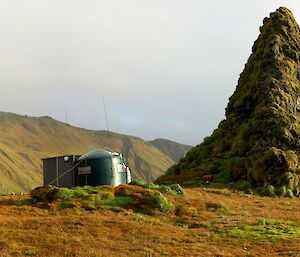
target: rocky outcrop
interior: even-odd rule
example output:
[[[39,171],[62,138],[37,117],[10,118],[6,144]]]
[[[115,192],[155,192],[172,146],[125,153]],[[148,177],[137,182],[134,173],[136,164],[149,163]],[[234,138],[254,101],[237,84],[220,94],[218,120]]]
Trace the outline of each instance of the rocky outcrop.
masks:
[[[190,150],[185,157],[178,164],[173,166],[168,170],[167,174],[173,174],[179,170],[181,174],[193,170],[198,178],[205,174],[214,174],[216,181],[227,182],[231,181],[246,180],[254,186],[263,185],[263,186],[272,185],[276,187],[284,186],[297,193],[300,185],[300,60],[300,34],[299,27],[290,11],[283,7],[270,14],[270,18],[265,18],[260,29],[260,34],[252,49],[252,53],[240,77],[234,94],[230,97],[226,112],[226,119],[220,122],[219,126],[210,137],[205,138],[203,143]]]

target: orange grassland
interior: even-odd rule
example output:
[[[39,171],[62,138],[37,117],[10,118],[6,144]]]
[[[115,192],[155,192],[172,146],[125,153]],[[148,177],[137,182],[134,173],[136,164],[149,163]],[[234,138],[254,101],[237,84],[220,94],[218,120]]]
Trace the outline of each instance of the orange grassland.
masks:
[[[121,256],[254,256],[300,256],[300,212],[300,200],[296,198],[273,198],[252,196],[220,190],[211,190],[203,188],[186,189],[187,195],[183,197],[167,196],[178,204],[176,213],[163,214],[159,213],[150,216],[123,209],[116,211],[107,210],[87,211],[80,208],[60,209],[54,204],[44,208],[23,204],[30,196],[6,196],[0,197],[0,256]],[[256,233],[255,228],[250,232],[230,233],[233,228],[260,223],[267,228],[268,220],[275,220],[282,224],[280,228],[282,235],[272,237],[264,236],[264,230]],[[294,234],[284,231],[286,224],[293,224],[296,229]]]

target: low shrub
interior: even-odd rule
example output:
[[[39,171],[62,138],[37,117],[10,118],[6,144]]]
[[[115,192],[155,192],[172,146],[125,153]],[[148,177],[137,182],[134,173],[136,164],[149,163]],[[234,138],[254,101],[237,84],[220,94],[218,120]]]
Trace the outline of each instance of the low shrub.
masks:
[[[292,198],[294,197],[294,195],[291,189],[287,189],[286,194],[287,197]]]
[[[23,200],[15,200],[13,201],[14,205],[18,206],[31,205],[34,203],[32,199],[27,199]]]
[[[133,201],[130,201],[126,207],[132,209],[137,212],[148,214],[153,214],[154,211],[157,210],[161,212],[167,212],[173,209],[173,205],[168,199],[164,197],[162,193],[157,190],[153,190],[144,188],[134,185],[121,185],[116,188],[116,193],[115,193],[117,197],[123,196],[124,197],[128,197]]]
[[[198,215],[198,211],[201,210],[201,211],[206,210],[206,206],[204,205],[201,209],[193,206],[178,205],[175,209],[175,215],[180,217],[189,216],[194,216]]]
[[[243,180],[239,180],[241,181],[238,181],[235,185],[238,190],[245,191],[250,188],[251,188],[251,186],[249,182]]]
[[[34,249],[28,249],[24,251],[24,255],[27,256],[35,256],[36,254],[36,250]]]
[[[232,182],[232,176],[231,176],[229,171],[224,169],[225,170],[220,171],[218,174],[214,175],[214,183],[227,184],[231,182]]]
[[[265,187],[261,186],[257,187],[254,189],[254,192],[257,194],[255,195],[263,196],[267,196],[267,192]]]
[[[134,185],[139,186],[143,188],[150,189],[156,189],[160,186],[153,184],[155,183],[149,183],[142,180],[132,180],[130,184],[130,185]]]
[[[275,189],[274,186],[270,185],[269,184],[266,188],[265,193],[266,191],[266,195],[273,197],[274,197],[276,192],[275,193]]]
[[[226,203],[220,202],[208,202],[206,203],[206,207],[208,210],[212,210],[212,211],[220,209],[226,211],[226,212],[230,212],[228,207],[224,204]]]
[[[162,186],[159,186],[158,190],[162,193],[173,193],[173,190],[169,187],[171,186],[164,185],[160,185]]]
[[[162,222],[161,220],[150,216],[138,213],[133,215],[133,219],[137,221],[141,221],[147,224],[161,224]]]
[[[229,196],[233,195],[233,194],[229,189],[225,188],[206,188],[205,190],[212,193],[217,194],[219,194]]]
[[[254,193],[253,189],[249,188],[245,189],[247,190],[244,190],[245,193],[250,195],[254,195]]]
[[[37,202],[44,201],[53,201],[58,190],[57,188],[53,187],[49,186],[51,187],[38,187],[31,191],[30,194],[32,199]]]
[[[99,207],[95,205],[95,202],[84,200],[81,202],[82,209],[83,208],[88,211],[93,211],[98,209]]]
[[[156,193],[152,194],[150,198],[151,204],[155,210],[156,209],[157,209],[162,212],[166,212],[170,211],[174,209],[174,205],[166,198],[159,192],[154,192]]]
[[[278,195],[281,197],[285,197],[287,194],[287,190],[285,185],[281,186],[278,190]]]
[[[75,187],[71,189],[73,194],[73,197],[78,198],[83,198],[87,196],[92,193],[90,189],[91,188],[93,187],[82,187],[76,186],[78,187]]]
[[[148,183],[144,181],[140,180],[133,180],[130,184],[130,185],[134,185],[147,189],[153,190],[157,190],[161,192],[162,193],[171,193],[175,195],[184,195],[185,193],[182,187],[178,184],[173,184],[175,183],[170,184],[170,183],[162,185],[157,185],[152,183]]]
[[[66,202],[62,202],[58,205],[62,208],[73,208],[74,206],[73,202],[67,201]]]
[[[124,185],[119,185],[115,190],[115,195],[118,196],[128,196],[132,197],[133,195],[137,195],[137,194],[141,195],[148,190],[139,186],[133,185],[128,185],[122,184]]]
[[[185,195],[185,192],[182,187],[178,184],[172,184],[168,186],[175,195]]]
[[[65,188],[57,188],[57,190],[54,196],[54,199],[62,199],[69,200],[75,197],[75,191],[71,189]]]
[[[5,196],[10,194],[6,191],[0,191],[0,196]]]
[[[189,181],[185,181],[182,183],[184,187],[198,187],[200,183],[199,181],[195,180],[187,180]]]
[[[300,194],[300,190],[297,186],[295,189],[294,187],[293,193],[295,197],[299,197]]]
[[[132,202],[132,198],[128,196],[119,196],[114,199],[105,199],[103,202],[104,205],[109,206],[113,206],[124,207],[128,206],[129,203]]]

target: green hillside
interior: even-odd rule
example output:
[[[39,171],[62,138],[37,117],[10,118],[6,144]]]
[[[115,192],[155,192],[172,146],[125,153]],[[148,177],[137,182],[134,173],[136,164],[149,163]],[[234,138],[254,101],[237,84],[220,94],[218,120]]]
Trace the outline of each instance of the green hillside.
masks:
[[[191,146],[182,144],[166,139],[159,139],[161,138],[151,141],[147,141],[151,144],[157,148],[161,151],[166,155],[168,156],[176,163],[183,157],[185,156],[188,151],[193,147]]]
[[[173,161],[153,146],[140,138],[113,133],[112,132],[109,138],[106,131],[96,131],[73,127],[69,125],[55,120],[49,117],[40,117],[40,118],[16,115],[16,114],[0,112],[0,191],[28,191],[28,188],[33,188],[42,184],[42,165],[41,158],[59,155],[72,154],[83,154],[95,148],[105,148],[114,151],[122,152],[127,159],[132,172],[132,177],[147,180],[153,180],[164,173],[164,171],[173,164]]]
[[[189,151],[185,158],[166,172],[170,175],[180,171],[183,179],[185,174],[187,180],[199,178],[206,174],[213,174],[216,182],[231,182],[244,181],[252,186],[261,186],[281,195],[286,193],[299,195],[300,187],[300,61],[300,30],[291,12],[285,8],[279,8],[276,12],[272,13],[269,18],[265,18],[260,29],[261,33],[254,44],[251,55],[239,79],[237,88],[230,98],[226,111],[226,119],[220,122],[219,126],[210,137],[205,138],[203,142]]]

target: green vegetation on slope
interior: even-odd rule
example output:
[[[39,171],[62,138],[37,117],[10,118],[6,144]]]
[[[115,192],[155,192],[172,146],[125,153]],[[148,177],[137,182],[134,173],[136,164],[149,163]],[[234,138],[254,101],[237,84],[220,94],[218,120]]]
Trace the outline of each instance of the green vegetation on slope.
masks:
[[[113,133],[108,137],[106,131],[94,131],[74,127],[47,117],[36,118],[7,113],[0,112],[0,192],[15,191],[28,191],[28,188],[34,188],[42,185],[42,163],[41,158],[69,154],[83,154],[93,149],[102,148],[114,151],[122,152],[127,159],[132,172],[132,177],[150,181],[163,174],[164,171],[173,164],[173,161],[153,146],[140,138]]]
[[[256,222],[252,224],[243,224],[239,226],[229,226],[219,232],[225,233],[225,235],[231,237],[238,238],[242,240],[273,240],[292,239],[295,237],[300,236],[300,228],[299,224],[279,220],[267,219],[261,218]]]
[[[176,170],[181,172],[182,178],[187,171],[193,174],[193,179],[200,178],[205,174],[213,174],[216,182],[246,181],[253,186],[273,186],[279,194],[283,186],[295,195],[299,195],[300,183],[300,111],[300,30],[291,12],[285,8],[280,8],[275,12],[270,14],[270,18],[265,18],[263,26],[259,29],[261,33],[254,44],[252,53],[239,79],[237,88],[232,96],[226,109],[226,119],[220,122],[219,126],[210,137],[205,138],[204,142],[190,150],[185,157],[178,164],[173,166],[167,171],[167,175],[175,174]]]

